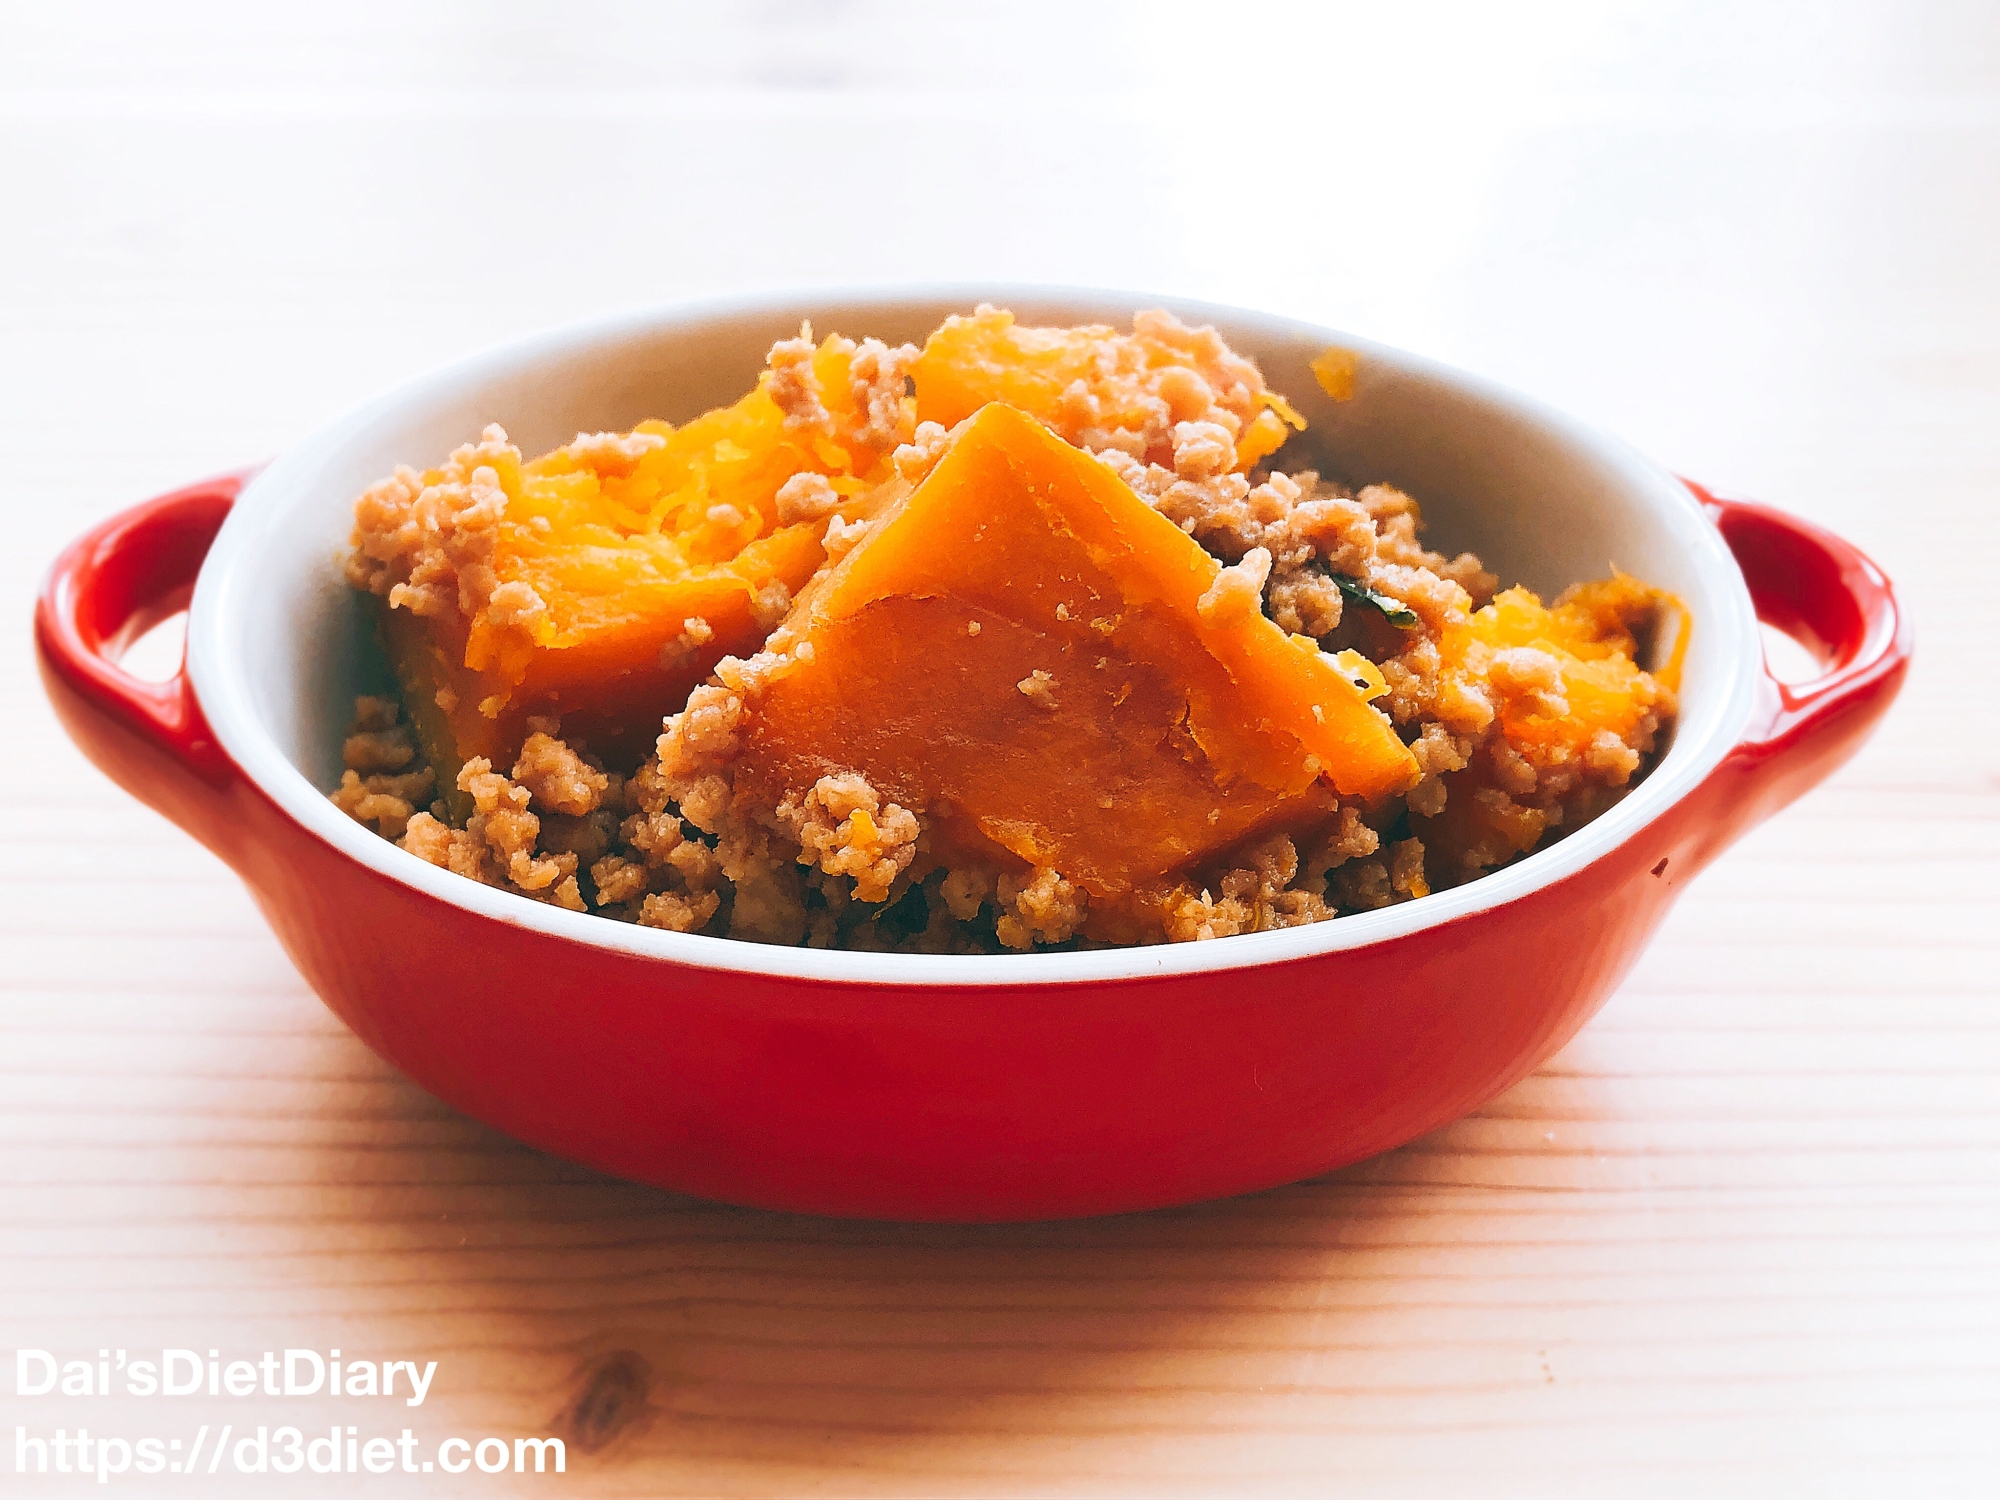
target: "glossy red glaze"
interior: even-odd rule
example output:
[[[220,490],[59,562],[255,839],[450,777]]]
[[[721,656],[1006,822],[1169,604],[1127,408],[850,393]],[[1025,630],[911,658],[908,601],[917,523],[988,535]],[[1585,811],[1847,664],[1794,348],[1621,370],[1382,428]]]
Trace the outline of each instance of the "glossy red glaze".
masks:
[[[126,641],[186,602],[202,557],[243,480],[233,475],[163,496],[100,525],[58,559],[37,606],[36,631],[45,684],[69,732],[101,769],[214,848],[246,880],[294,962],[326,1002],[377,1052],[442,1099],[532,1144],[629,1178],[736,1203],[845,1215],[936,1220],[1012,1220],[1102,1213],[1186,1202],[1292,1181],[1384,1150],[1457,1118],[1528,1074],[1586,1022],[1627,971],[1682,886],[1736,836],[1825,776],[1854,750],[1900,689],[1912,643],[1888,581],[1861,553],[1823,530],[1764,507],[1701,496],[1740,564],[1760,615],[1821,652],[1827,674],[1797,688],[1767,678],[1751,730],[1699,787],[1572,876],[1479,912],[1366,946],[1247,968],[1090,982],[926,986],[799,981],[614,951],[480,915],[367,868],[292,819],[217,748],[184,672],[166,685],[137,681],[115,664]]]

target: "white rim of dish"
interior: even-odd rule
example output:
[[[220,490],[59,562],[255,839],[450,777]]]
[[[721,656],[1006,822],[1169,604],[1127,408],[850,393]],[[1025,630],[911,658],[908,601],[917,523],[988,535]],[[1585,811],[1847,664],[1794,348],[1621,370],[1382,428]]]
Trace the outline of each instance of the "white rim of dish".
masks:
[[[1149,979],[1260,967],[1365,947],[1507,904],[1579,872],[1693,791],[1741,738],[1748,723],[1763,655],[1754,610],[1734,559],[1686,486],[1637,451],[1535,400],[1474,375],[1334,329],[1228,306],[1105,288],[989,284],[801,290],[647,307],[565,325],[507,341],[440,366],[346,412],[285,452],[244,489],[203,564],[189,611],[185,668],[215,738],[251,781],[305,830],[391,880],[495,921],[603,949],[710,970],[817,983],[938,987],[1048,985]],[[1653,493],[1703,568],[1723,584],[1717,593],[1736,602],[1731,617],[1698,624],[1736,637],[1717,696],[1724,701],[1699,741],[1677,732],[1666,754],[1635,790],[1598,819],[1541,851],[1459,887],[1396,906],[1306,926],[1202,942],[1076,952],[979,956],[888,954],[797,948],[646,928],[533,901],[430,865],[348,818],[297,769],[258,719],[228,630],[236,595],[272,516],[257,501],[311,475],[353,430],[392,410],[523,362],[578,351],[674,323],[836,304],[859,311],[920,301],[1056,301],[1168,307],[1183,315],[1295,335],[1302,332],[1445,382],[1508,410],[1623,475],[1631,491]]]

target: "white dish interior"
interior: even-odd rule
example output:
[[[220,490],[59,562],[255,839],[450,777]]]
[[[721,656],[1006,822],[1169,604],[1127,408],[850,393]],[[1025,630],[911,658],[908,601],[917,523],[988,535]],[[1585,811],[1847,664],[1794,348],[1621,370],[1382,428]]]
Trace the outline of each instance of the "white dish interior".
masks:
[[[868,295],[828,294],[645,311],[537,335],[461,360],[357,408],[289,450],[245,488],[203,567],[189,616],[188,667],[205,714],[226,751],[291,817],[356,859],[410,885],[504,921],[603,946],[710,967],[828,981],[961,984],[1095,980],[1239,967],[1363,945],[1499,904],[1574,872],[1695,787],[1744,732],[1761,666],[1761,641],[1739,569],[1685,487],[1637,453],[1532,402],[1457,371],[1338,332],[1238,310],[1106,291],[987,287]],[[1648,779],[1608,814],[1549,848],[1465,886],[1405,905],[1306,927],[1210,942],[1110,951],[970,958],[789,949],[647,929],[543,905],[433,868],[351,821],[328,802],[355,696],[390,682],[363,605],[340,576],[354,497],[400,462],[426,466],[497,420],[527,454],[544,451],[583,431],[622,429],[651,416],[678,422],[737,397],[757,378],[766,348],[810,317],[817,332],[920,341],[942,318],[986,299],[1011,308],[1024,322],[1127,322],[1134,309],[1165,305],[1189,321],[1214,323],[1310,421],[1282,458],[1356,483],[1393,482],[1422,502],[1431,546],[1476,552],[1506,583],[1523,583],[1547,596],[1617,566],[1678,595],[1694,617],[1674,741]],[[1307,364],[1332,345],[1359,357],[1353,399],[1338,404],[1324,395]]]

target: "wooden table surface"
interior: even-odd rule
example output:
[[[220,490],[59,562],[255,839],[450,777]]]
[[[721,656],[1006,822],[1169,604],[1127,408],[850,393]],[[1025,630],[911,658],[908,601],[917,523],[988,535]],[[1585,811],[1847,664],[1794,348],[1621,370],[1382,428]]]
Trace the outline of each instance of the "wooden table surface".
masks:
[[[310,1347],[439,1362],[420,1435],[565,1435],[566,1476],[179,1481],[184,1493],[907,1494],[911,1493],[1989,1494],[2000,1447],[2000,728],[1992,643],[2000,626],[2000,12],[1974,4],[1688,4],[1278,10],[1040,3],[992,10],[865,4],[603,9],[381,2],[294,22],[287,7],[7,6],[0,13],[0,565],[13,773],[0,782],[0,1352]],[[983,278],[1117,284],[1291,311],[1482,370],[1617,432],[1682,471],[1829,523],[1883,561],[1916,613],[1920,655],[1899,709],[1854,763],[1699,879],[1624,989],[1560,1056],[1473,1118],[1333,1176],[1238,1201],[1099,1222],[975,1229],[832,1223],[715,1207],[607,1180],[517,1146],[402,1082],[320,1008],[225,868],[97,775],[62,737],[37,688],[26,629],[31,590],[59,545],[99,516],[181,481],[270,454],[371,391],[476,344],[613,307],[781,285]],[[24,1398],[0,1375],[0,1489],[66,1494],[82,1480],[13,1475],[14,1426],[140,1437],[246,1418],[243,1402]],[[254,1422],[400,1428],[400,1403],[254,1402]]]

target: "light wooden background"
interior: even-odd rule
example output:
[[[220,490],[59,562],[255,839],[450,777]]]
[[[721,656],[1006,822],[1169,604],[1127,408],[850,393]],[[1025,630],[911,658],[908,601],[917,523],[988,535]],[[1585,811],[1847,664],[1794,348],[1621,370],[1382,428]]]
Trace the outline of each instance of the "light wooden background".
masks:
[[[550,7],[385,1],[342,8],[6,4],[0,24],[0,515],[9,773],[0,782],[0,1349],[316,1348],[441,1362],[421,1434],[567,1433],[567,1478],[423,1484],[428,1493],[667,1494],[1245,1493],[1626,1495],[1991,1493],[2000,1447],[2000,786],[1995,555],[2000,546],[2000,15],[1980,3],[1696,4],[1259,9],[1162,5]],[[980,1230],[852,1225],[731,1211],[614,1183],[527,1151],[437,1105],[372,1058],[317,1005],[224,868],[97,776],[61,737],[34,682],[26,625],[32,587],[62,541],[117,506],[273,451],[377,388],[482,342],[614,306],[785,284],[985,277],[1127,284],[1296,312],[1475,367],[1576,411],[1686,472],[1827,521],[1885,562],[1916,612],[1921,654],[1902,706],[1856,763],[1703,876],[1622,993],[1550,1066],[1475,1117],[1362,1167],[1250,1199],[1105,1222]],[[14,1494],[13,1424],[140,1436],[231,1420],[400,1428],[403,1411],[368,1403],[30,1402],[0,1372],[0,1488]],[[240,1493],[401,1493],[394,1478],[317,1489],[303,1478]]]

